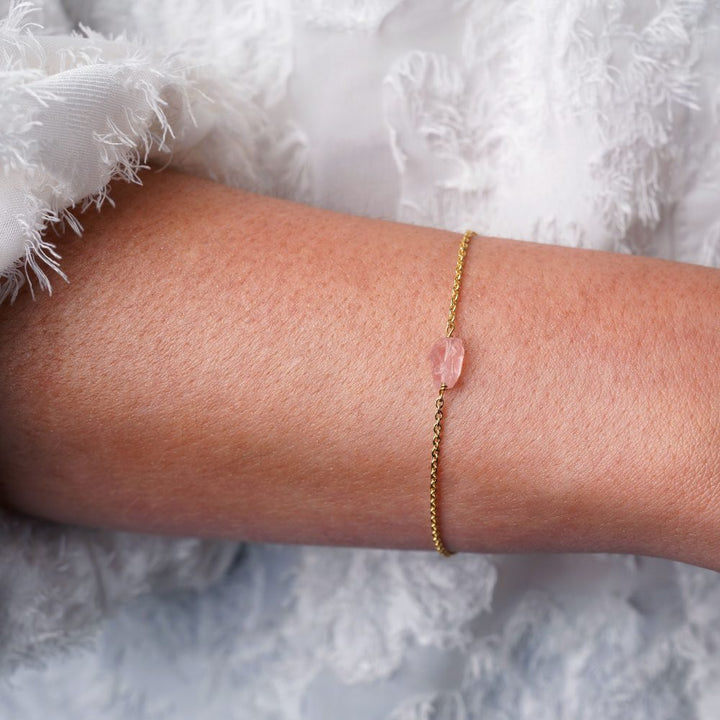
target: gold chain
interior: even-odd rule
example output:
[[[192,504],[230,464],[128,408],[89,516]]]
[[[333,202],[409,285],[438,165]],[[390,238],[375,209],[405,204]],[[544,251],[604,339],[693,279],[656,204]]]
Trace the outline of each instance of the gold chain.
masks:
[[[461,278],[462,276],[464,261],[471,238],[476,234],[473,230],[469,230],[464,233],[459,249],[455,272],[451,302],[448,320],[446,328],[446,337],[451,337],[455,327],[455,320],[456,308],[459,295]]]
[[[431,466],[430,505],[431,531],[436,550],[443,555],[447,557],[454,554],[446,548],[440,537],[439,528],[437,518],[437,475],[439,455],[439,449],[441,433],[441,423],[443,415],[442,409],[444,404],[444,400],[443,395],[447,385],[441,384],[439,395],[436,401],[436,408],[433,443]]]
[[[448,550],[441,539],[437,514],[437,476],[442,425],[444,400],[444,393],[447,387],[443,382],[439,388],[439,393],[436,403],[435,424],[433,430],[433,445],[431,457],[430,512],[432,538],[437,551],[444,556],[448,557],[456,553]],[[469,229],[464,234],[459,248],[448,320],[446,328],[446,337],[451,337],[455,327],[455,316],[465,256],[471,239],[476,233]]]

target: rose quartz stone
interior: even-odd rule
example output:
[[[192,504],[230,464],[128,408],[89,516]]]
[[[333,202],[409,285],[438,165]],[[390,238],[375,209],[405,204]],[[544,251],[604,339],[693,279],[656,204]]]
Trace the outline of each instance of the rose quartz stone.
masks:
[[[464,356],[464,348],[462,340],[456,337],[442,337],[433,344],[429,354],[429,358],[431,363],[433,380],[438,390],[443,382],[448,388],[452,388],[456,383],[461,373]]]

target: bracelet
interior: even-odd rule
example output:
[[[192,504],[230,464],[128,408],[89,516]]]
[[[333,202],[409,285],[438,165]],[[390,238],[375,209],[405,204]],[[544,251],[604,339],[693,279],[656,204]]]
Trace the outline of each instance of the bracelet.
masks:
[[[437,551],[444,556],[448,557],[456,553],[448,550],[441,539],[437,514],[437,476],[445,390],[454,386],[460,376],[464,357],[464,347],[461,338],[452,337],[455,325],[455,315],[465,257],[471,238],[477,234],[473,230],[468,230],[464,233],[459,249],[453,287],[449,316],[446,329],[446,335],[434,342],[429,354],[432,370],[433,380],[439,388],[439,394],[436,403],[435,424],[433,430],[433,445],[431,458],[430,509],[431,531],[434,544]]]

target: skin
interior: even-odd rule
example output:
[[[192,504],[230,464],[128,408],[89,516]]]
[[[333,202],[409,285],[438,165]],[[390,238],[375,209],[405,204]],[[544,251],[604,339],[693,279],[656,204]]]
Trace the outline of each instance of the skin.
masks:
[[[274,542],[433,549],[429,526],[429,469],[436,396],[426,355],[433,341],[444,334],[460,233],[346,215],[245,192],[169,171],[143,175],[144,188],[118,183],[100,217],[87,214],[82,238],[69,234],[56,241],[70,285],[55,277],[53,294],[22,292],[13,306],[0,306],[0,468],[5,506],[10,510],[62,522],[143,532]],[[720,271],[686,263],[478,236],[468,249],[454,332],[466,342],[465,366],[457,386],[446,391],[439,477],[439,516],[444,543],[457,552],[612,552],[656,555],[720,570],[718,429],[720,425]]]

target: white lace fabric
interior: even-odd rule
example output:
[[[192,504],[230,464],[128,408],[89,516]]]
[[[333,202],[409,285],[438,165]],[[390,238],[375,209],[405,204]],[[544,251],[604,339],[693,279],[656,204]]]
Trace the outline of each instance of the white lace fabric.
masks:
[[[0,28],[0,295],[9,301],[33,278],[45,292],[60,279],[62,247],[51,226],[64,220],[79,231],[83,205],[102,206],[111,176],[135,181],[137,169],[149,158],[236,186],[349,212],[492,235],[650,255],[720,266],[720,6],[707,0],[489,2],[413,0],[127,0],[46,1],[36,12],[16,6]],[[13,688],[0,692],[0,715],[15,718],[316,718],[606,720],[714,719],[720,714],[720,584],[717,573],[659,559],[606,555],[486,556],[461,554],[448,560],[431,553],[230,543],[143,536],[51,525],[27,518],[5,518],[0,560],[4,639],[0,661]]]

